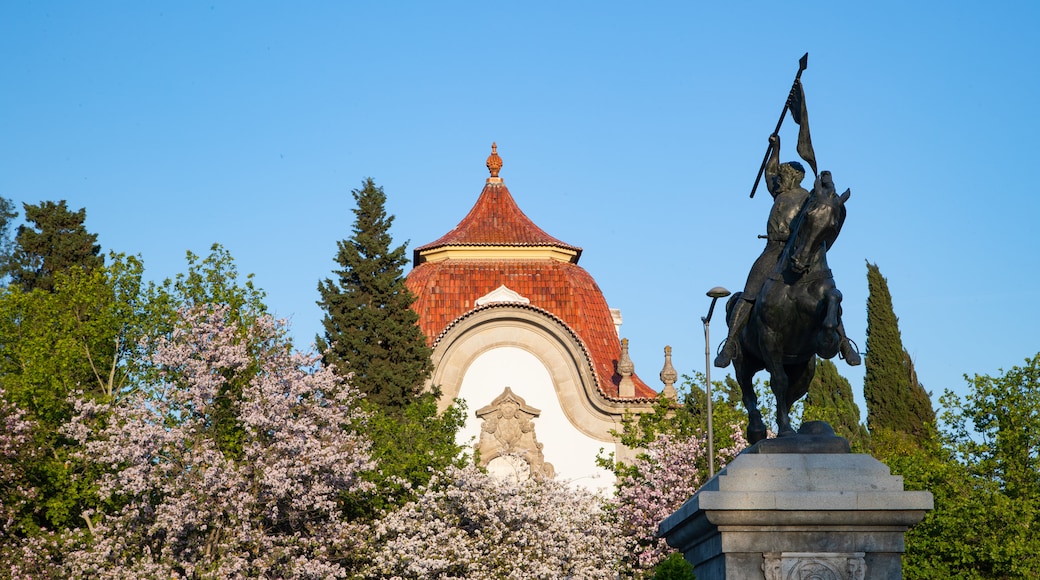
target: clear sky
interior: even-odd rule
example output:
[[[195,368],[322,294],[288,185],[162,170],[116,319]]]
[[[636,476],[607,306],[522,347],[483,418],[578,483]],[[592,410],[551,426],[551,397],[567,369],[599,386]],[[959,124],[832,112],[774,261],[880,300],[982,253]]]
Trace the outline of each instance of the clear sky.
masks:
[[[0,195],[18,203],[65,199],[74,210],[83,207],[103,249],[142,255],[149,277],[159,280],[185,270],[187,249],[204,256],[215,241],[229,249],[242,273],[254,272],[275,314],[288,318],[302,347],[320,331],[317,282],[331,274],[337,241],[350,236],[354,189],[369,175],[386,190],[395,241],[413,248],[441,237],[467,213],[483,187],[492,140],[504,161],[502,177],[522,209],[549,234],[585,249],[580,264],[595,277],[611,306],[621,309],[637,373],[657,388],[666,343],[681,374],[704,369],[705,291],[717,284],[738,291],[761,247],[770,196],[747,196],[802,54],[810,53],[803,77],[819,168],[832,171],[839,191],[852,188],[844,232],[828,258],[843,295],[847,332],[865,350],[866,261],[877,263],[889,283],[905,346],[914,358],[920,379],[936,399],[946,387],[965,392],[964,373],[996,374],[1039,352],[1037,186],[1026,185],[1040,156],[1040,2],[802,2],[790,9],[773,2],[8,2],[0,3]],[[782,131],[784,159],[794,158],[795,126],[789,119]],[[862,401],[862,369],[839,365]],[[712,351],[725,333],[718,311],[712,325]]]

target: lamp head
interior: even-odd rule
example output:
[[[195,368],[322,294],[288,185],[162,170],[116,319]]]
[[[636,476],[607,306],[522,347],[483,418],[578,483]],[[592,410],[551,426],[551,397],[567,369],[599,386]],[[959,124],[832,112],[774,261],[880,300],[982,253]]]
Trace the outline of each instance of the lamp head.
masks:
[[[722,298],[730,295],[732,293],[725,288],[720,286],[716,286],[707,292],[706,295],[713,298]]]

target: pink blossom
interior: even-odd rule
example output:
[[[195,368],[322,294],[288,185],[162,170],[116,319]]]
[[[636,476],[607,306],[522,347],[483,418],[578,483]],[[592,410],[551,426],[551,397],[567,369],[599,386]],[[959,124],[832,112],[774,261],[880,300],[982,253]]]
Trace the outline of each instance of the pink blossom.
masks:
[[[100,481],[100,496],[123,506],[116,512],[92,517],[92,534],[66,555],[67,574],[76,577],[238,577],[242,576],[335,578],[349,575],[344,560],[365,533],[361,526],[343,520],[339,502],[344,492],[362,492],[372,487],[359,477],[373,466],[369,458],[369,441],[359,433],[366,418],[356,408],[357,392],[311,356],[294,353],[281,341],[279,324],[264,316],[246,329],[230,321],[225,307],[187,309],[173,336],[158,342],[153,361],[163,369],[164,385],[126,397],[110,408],[88,401],[78,401],[79,418],[65,431],[85,444],[83,457],[112,468]],[[229,457],[218,447],[212,428],[216,402],[225,384],[245,372],[248,379],[241,391],[237,419],[242,431],[242,458]],[[91,416],[107,413],[104,430],[90,432]]]
[[[707,474],[699,466],[707,452],[706,437],[699,431],[693,435],[658,433],[633,463],[634,471],[619,478],[615,500],[618,522],[621,534],[628,539],[632,567],[636,570],[649,570],[673,551],[662,538],[655,537],[658,524],[675,511],[705,483]],[[747,446],[741,425],[733,424],[732,446],[716,450],[716,464],[720,469]]]
[[[369,578],[449,579],[477,578],[530,579],[614,579],[623,546],[600,497],[558,481],[519,481],[495,477],[471,466],[464,468],[451,468],[444,474],[433,479],[417,500],[396,512],[387,514],[376,526],[375,550]]]

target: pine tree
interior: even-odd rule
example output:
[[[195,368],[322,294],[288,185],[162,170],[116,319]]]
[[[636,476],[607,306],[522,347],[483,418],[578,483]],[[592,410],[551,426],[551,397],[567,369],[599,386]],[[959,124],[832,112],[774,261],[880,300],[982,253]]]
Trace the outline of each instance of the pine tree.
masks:
[[[407,261],[404,244],[392,249],[389,229],[394,218],[385,213],[386,194],[369,178],[352,193],[357,204],[352,238],[338,242],[336,261],[341,268],[334,271],[338,279],[319,282],[320,304],[326,314],[323,321],[325,334],[316,340],[326,363],[343,376],[352,372],[349,382],[367,396],[360,402],[369,415],[369,435],[372,439],[372,455],[381,468],[364,476],[382,493],[348,498],[346,512],[360,519],[372,519],[393,505],[401,506],[415,499],[415,492],[451,465],[461,466],[462,448],[454,438],[465,421],[464,407],[453,405],[442,413],[437,413],[436,392],[423,392],[424,383],[432,371],[431,351],[418,324],[418,315],[410,308],[415,299],[404,283],[403,268]]]
[[[404,245],[391,249],[390,227],[394,218],[385,213],[386,194],[368,177],[359,189],[351,191],[358,206],[353,211],[356,217],[351,238],[338,242],[336,280],[328,279],[318,285],[321,299],[318,303],[324,310],[324,341],[319,336],[318,345],[324,349],[325,362],[332,365],[342,375],[353,373],[351,382],[366,394],[367,400],[396,414],[419,395],[432,369],[431,352],[418,325],[418,316],[410,307],[415,298],[405,285],[402,269],[407,263]]]
[[[100,254],[100,245],[96,243],[97,235],[88,232],[84,226],[86,211],[82,208],[75,212],[69,211],[64,200],[57,202],[45,201],[38,205],[24,204],[25,218],[33,226],[21,225],[15,239],[16,245],[10,262],[4,265],[4,273],[11,275],[12,281],[28,292],[37,289],[53,292],[55,272],[66,272],[75,267],[80,267],[87,271],[103,264],[103,258]]]
[[[804,402],[802,421],[816,420],[825,421],[832,426],[836,434],[847,439],[854,452],[863,452],[868,449],[869,435],[860,418],[860,410],[855,402],[851,386],[847,379],[840,374],[836,366],[831,360],[819,359],[817,365],[815,374]]]
[[[928,393],[918,381],[909,355],[903,346],[896,316],[893,310],[891,296],[886,279],[881,275],[877,265],[867,263],[867,275],[869,292],[867,306],[867,352],[864,383],[864,394],[867,405],[867,424],[872,435],[882,431],[904,434],[913,438],[927,437],[935,426],[935,413]]]

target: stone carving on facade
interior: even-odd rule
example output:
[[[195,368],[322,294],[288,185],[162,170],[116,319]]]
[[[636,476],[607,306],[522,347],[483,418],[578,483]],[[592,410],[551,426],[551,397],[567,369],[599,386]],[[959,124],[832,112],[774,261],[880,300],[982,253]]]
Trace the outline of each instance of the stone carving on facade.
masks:
[[[764,560],[762,567],[766,580],[865,580],[865,554],[861,552],[847,553],[791,553],[769,552],[763,554]]]
[[[531,477],[538,479],[551,479],[555,473],[552,464],[544,461],[543,444],[537,441],[533,419],[538,417],[541,411],[526,404],[525,400],[506,387],[501,395],[494,399],[491,404],[476,411],[476,416],[482,420],[480,437],[476,447],[482,466],[513,473],[520,479]]]
[[[475,306],[482,306],[486,304],[503,302],[529,304],[530,300],[517,292],[509,288],[503,284],[491,292],[475,300]]]

